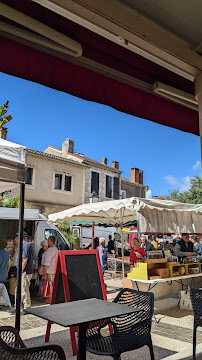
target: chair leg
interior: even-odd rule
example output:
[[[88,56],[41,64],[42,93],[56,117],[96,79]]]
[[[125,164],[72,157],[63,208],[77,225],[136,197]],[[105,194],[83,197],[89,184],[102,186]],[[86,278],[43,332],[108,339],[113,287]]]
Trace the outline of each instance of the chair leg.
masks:
[[[153,348],[151,336],[150,336],[148,344],[148,348],[149,346],[151,360],[155,360]]]
[[[193,360],[196,360],[196,328],[194,325],[193,338]]]
[[[119,354],[115,354],[114,356],[113,354],[113,359],[116,360],[121,360],[121,355]]]

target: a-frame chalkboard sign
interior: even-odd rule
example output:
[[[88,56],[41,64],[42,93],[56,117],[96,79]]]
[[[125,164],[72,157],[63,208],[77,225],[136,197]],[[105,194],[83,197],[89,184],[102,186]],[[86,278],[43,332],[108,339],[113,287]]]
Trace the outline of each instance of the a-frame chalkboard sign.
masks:
[[[98,250],[81,250],[77,251],[72,250],[70,251],[58,251],[53,289],[51,302],[51,306],[53,304],[93,298],[101,299],[107,301],[106,288],[104,283]],[[71,326],[70,331],[72,345],[73,355],[76,355],[77,351],[75,335],[76,329]],[[49,342],[51,324],[49,321],[47,327],[45,341]]]

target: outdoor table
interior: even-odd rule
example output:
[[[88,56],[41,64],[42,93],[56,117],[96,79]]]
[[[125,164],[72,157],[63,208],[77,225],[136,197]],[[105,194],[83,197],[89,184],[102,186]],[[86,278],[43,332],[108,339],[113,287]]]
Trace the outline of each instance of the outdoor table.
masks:
[[[183,283],[183,280],[188,279],[192,279],[193,281],[193,278],[202,277],[202,273],[198,273],[200,274],[195,274],[178,276],[174,277],[166,278],[151,280],[146,280],[132,279],[128,279],[135,283],[138,290],[139,292],[139,287],[138,283],[147,284],[148,284],[148,288],[147,291],[148,291],[152,290],[155,286],[161,283],[168,283],[168,285],[172,285],[172,282],[177,282],[181,284],[183,291],[184,286],[188,286]]]
[[[80,300],[76,301],[57,304],[47,306],[43,306],[27,309],[26,312],[62,326],[66,327],[75,326],[79,326],[78,339],[78,351],[77,360],[86,360],[86,331],[88,323],[90,322],[132,313],[140,311],[139,309],[128,306],[102,300],[96,299],[88,299],[86,300]]]
[[[0,305],[9,306],[11,309],[11,305],[8,293],[6,288],[4,284],[2,283],[0,283]]]

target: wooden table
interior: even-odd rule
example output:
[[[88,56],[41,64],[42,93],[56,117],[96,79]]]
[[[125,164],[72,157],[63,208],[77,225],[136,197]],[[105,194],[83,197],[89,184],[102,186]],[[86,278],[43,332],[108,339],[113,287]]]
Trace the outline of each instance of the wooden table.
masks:
[[[89,299],[87,300],[82,300],[65,303],[51,305],[47,306],[43,306],[32,308],[27,309],[26,312],[62,326],[66,327],[73,326],[79,326],[78,341],[78,351],[77,360],[86,360],[86,332],[87,326],[89,322],[128,314],[140,311],[139,309],[128,306],[96,299]]]

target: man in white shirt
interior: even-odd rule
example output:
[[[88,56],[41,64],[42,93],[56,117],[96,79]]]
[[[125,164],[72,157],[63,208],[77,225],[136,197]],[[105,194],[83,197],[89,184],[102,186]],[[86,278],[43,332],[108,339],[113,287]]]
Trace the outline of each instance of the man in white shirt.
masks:
[[[46,274],[48,282],[49,281],[52,281],[55,273],[55,269],[57,256],[58,249],[55,246],[55,242],[56,240],[54,236],[50,236],[48,239],[48,248],[44,253],[42,256],[42,259],[41,264],[43,267],[43,272],[45,276]]]

